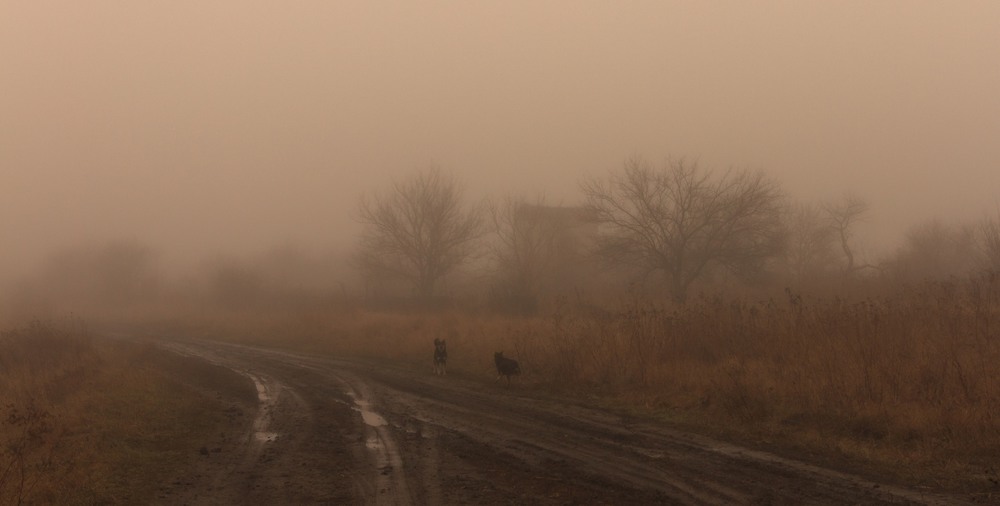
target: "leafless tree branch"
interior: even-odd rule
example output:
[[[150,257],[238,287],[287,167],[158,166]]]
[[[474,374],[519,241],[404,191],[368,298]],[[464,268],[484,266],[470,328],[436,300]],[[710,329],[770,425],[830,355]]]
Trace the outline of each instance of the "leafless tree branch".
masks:
[[[758,172],[729,170],[718,177],[682,160],[668,160],[664,167],[658,170],[639,158],[630,158],[620,173],[613,173],[606,179],[592,179],[581,184],[588,206],[606,230],[599,244],[599,253],[606,258],[652,272],[663,272],[669,280],[672,297],[679,302],[684,302],[691,284],[716,266],[737,270],[748,269],[780,251],[783,238],[783,228],[780,218],[782,194],[777,183]]]
[[[433,167],[403,181],[394,182],[386,193],[363,197],[359,205],[359,220],[364,227],[359,252],[359,260],[363,269],[370,274],[378,274],[401,278],[411,283],[418,295],[426,298],[434,295],[441,279],[465,261],[472,254],[475,242],[483,233],[483,213],[481,207],[463,208],[461,191],[454,178]]]

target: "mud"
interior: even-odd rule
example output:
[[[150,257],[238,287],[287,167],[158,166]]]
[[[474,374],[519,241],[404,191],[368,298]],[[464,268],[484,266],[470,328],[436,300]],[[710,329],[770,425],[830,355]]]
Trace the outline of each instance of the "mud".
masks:
[[[567,402],[541,398],[493,384],[370,363],[213,342],[160,340],[158,345],[167,350],[222,365],[248,377],[258,392],[256,415],[247,423],[245,438],[237,438],[205,459],[207,464],[169,485],[162,498],[168,504],[473,504],[478,505],[565,504],[972,504],[972,497],[958,497],[890,485],[805,462],[725,443],[656,423],[622,418],[615,414]]]

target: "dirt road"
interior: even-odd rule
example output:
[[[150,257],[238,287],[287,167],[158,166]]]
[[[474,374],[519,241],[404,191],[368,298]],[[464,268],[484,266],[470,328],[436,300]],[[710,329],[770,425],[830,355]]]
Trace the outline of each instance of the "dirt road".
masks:
[[[247,376],[258,389],[258,406],[242,437],[223,438],[217,447],[205,448],[202,465],[165,487],[160,499],[166,504],[513,504],[964,504],[962,500],[887,485],[649,423],[623,419],[617,415],[568,403],[534,398],[521,389],[445,376],[408,370],[354,361],[212,342],[159,341],[160,347],[225,366]]]

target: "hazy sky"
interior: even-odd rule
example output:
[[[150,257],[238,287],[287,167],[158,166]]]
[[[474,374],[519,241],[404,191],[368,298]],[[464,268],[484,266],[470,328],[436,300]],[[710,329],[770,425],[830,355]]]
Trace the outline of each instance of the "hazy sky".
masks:
[[[123,237],[146,242],[176,261],[220,251],[258,251],[284,241],[321,249],[353,240],[356,228],[351,216],[360,194],[432,163],[457,173],[474,196],[545,193],[551,203],[576,204],[580,178],[616,169],[633,153],[658,161],[669,155],[698,158],[705,167],[759,167],[779,178],[793,195],[809,200],[834,198],[851,190],[873,203],[868,241],[891,243],[910,225],[936,216],[956,220],[974,219],[1000,206],[1000,1],[984,1],[554,1],[438,2],[197,0],[107,1],[0,0],[0,262],[8,271],[25,268],[43,252],[68,245]]]

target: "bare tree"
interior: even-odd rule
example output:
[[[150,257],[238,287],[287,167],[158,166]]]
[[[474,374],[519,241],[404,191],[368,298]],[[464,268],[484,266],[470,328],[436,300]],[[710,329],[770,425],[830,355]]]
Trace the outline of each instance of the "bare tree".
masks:
[[[840,243],[846,263],[844,270],[845,276],[850,276],[860,269],[872,266],[866,265],[857,265],[854,252],[849,241],[853,235],[855,226],[864,219],[869,210],[869,205],[864,199],[852,194],[845,194],[840,201],[823,204],[823,208]]]
[[[494,288],[494,301],[507,309],[522,312],[534,312],[539,298],[555,289],[573,287],[580,288],[581,282],[587,278],[590,256],[586,253],[596,235],[596,222],[584,207],[548,206],[542,197],[532,202],[518,198],[508,197],[498,202],[493,202],[489,205],[495,239],[491,246],[498,284]]]
[[[682,160],[668,160],[662,169],[655,170],[638,157],[627,161],[622,172],[612,174],[606,179],[593,179],[582,184],[587,204],[607,232],[600,239],[598,251],[607,259],[640,268],[648,275],[656,271],[666,275],[672,298],[678,302],[685,302],[691,284],[716,267],[728,268],[739,275],[760,267],[764,261],[781,251],[785,231],[781,222],[782,194],[777,183],[758,172],[731,170],[716,176]]]
[[[150,300],[158,295],[161,285],[155,253],[147,246],[134,240],[117,240],[98,247],[83,247],[62,251],[51,258],[43,274],[45,285],[62,297],[95,303],[126,305]]]
[[[800,204],[790,208],[786,218],[786,226],[788,230],[788,239],[785,252],[785,263],[791,278],[798,281],[820,278],[834,270],[838,260],[836,253],[836,234],[820,208],[814,205]]]
[[[533,308],[541,278],[546,268],[551,266],[554,243],[557,235],[556,224],[550,221],[540,220],[529,211],[533,208],[544,208],[544,199],[539,199],[536,204],[529,204],[524,200],[508,196],[501,201],[490,202],[489,209],[496,240],[491,246],[491,252],[497,268],[497,275],[501,285],[496,288],[504,292],[498,295],[506,305],[516,305],[521,312],[529,311]]]
[[[260,306],[266,301],[267,285],[261,273],[246,262],[230,257],[218,257],[205,266],[206,271],[204,277],[208,284],[207,287],[211,298],[215,304],[228,309],[245,310]]]
[[[463,206],[461,189],[453,177],[436,168],[431,168],[420,172],[406,180],[393,183],[387,192],[361,198],[359,209],[359,220],[363,226],[358,258],[361,266],[368,274],[385,275],[402,279],[410,283],[417,295],[425,299],[434,296],[442,279],[469,258],[483,230],[483,214],[481,206],[469,207]]]
[[[967,274],[975,269],[977,263],[976,252],[977,247],[974,227],[966,225],[947,225],[935,219],[912,227],[904,239],[904,244],[896,254],[891,264],[895,275],[902,280],[915,281],[927,279],[938,280]]]
[[[982,265],[986,270],[1000,271],[1000,211],[995,215],[989,216],[981,220],[978,225],[977,236]]]

